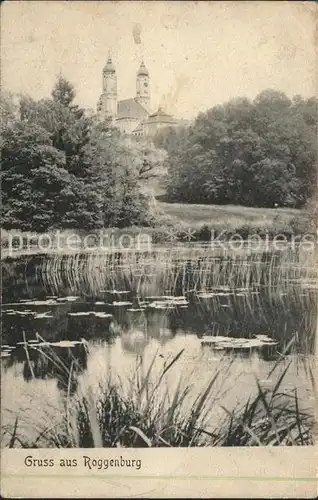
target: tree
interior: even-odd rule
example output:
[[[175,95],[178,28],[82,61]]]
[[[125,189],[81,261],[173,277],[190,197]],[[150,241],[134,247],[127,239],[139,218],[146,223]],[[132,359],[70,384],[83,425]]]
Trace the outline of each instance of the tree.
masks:
[[[0,105],[0,124],[1,130],[5,128],[10,124],[13,123],[18,116],[18,105],[17,100],[12,93],[3,91],[1,94]]]
[[[92,118],[86,116],[84,110],[72,104],[75,94],[73,86],[61,77],[60,77],[56,84],[52,93],[55,97],[52,99],[43,99],[37,102],[27,96],[23,96],[20,100],[20,110],[21,120],[31,124],[37,124],[49,132],[53,146],[59,150],[64,152],[66,156],[66,167],[68,171],[78,176],[87,174],[83,161],[83,149],[88,142],[92,125]]]
[[[174,200],[201,203],[233,203],[256,206],[272,206],[276,203],[287,206],[298,207],[303,206],[312,193],[317,170],[315,114],[317,110],[317,99],[313,98],[305,100],[298,96],[291,101],[284,93],[272,90],[265,90],[258,95],[253,102],[243,98],[232,100],[221,106],[217,106],[199,115],[184,137],[181,145],[170,149],[167,161],[168,167],[168,181],[167,192],[169,197]],[[158,136],[157,141],[162,144],[169,144],[167,136]]]
[[[142,173],[140,169],[143,163],[142,156],[137,154],[141,151],[134,143],[128,143],[120,137],[117,130],[105,129],[101,125],[97,125],[92,134],[91,140],[85,150],[85,161],[92,166],[90,174],[90,182],[91,190],[98,194],[99,200],[99,209],[104,227],[126,227],[132,224],[137,225],[148,225],[153,221],[149,211],[149,201],[146,195],[142,193],[141,187]]]
[[[186,138],[188,130],[185,126],[177,126],[179,127],[172,126],[168,126],[157,130],[157,131],[153,139],[153,143],[156,148],[165,150],[169,154],[176,152],[181,148],[183,143]]]
[[[144,138],[140,140],[134,138],[127,140],[121,139],[123,148],[129,158],[129,162],[135,173],[136,178],[141,182],[146,182],[159,177],[162,177],[165,172],[165,161],[167,154],[164,149],[160,149],[154,146],[152,142]]]
[[[2,175],[3,227],[8,228],[14,227],[23,229],[43,231],[54,225],[59,218],[61,207],[61,191],[67,179],[67,172],[65,168],[65,157],[52,146],[48,133],[39,126],[26,124],[22,122],[18,122],[4,131],[2,138]]]
[[[52,95],[53,101],[62,105],[66,107],[70,106],[75,97],[75,90],[73,85],[60,75],[57,80],[52,91]]]

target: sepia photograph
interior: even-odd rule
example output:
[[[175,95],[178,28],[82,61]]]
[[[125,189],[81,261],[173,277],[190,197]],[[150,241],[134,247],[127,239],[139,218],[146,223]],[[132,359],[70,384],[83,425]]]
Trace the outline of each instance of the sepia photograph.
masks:
[[[24,450],[23,468],[53,468],[54,458],[36,458],[34,449],[118,449],[110,462],[105,455],[81,453],[81,465],[89,471],[122,468],[138,471],[142,466],[137,454],[124,455],[125,448],[311,447],[317,436],[314,413],[317,396],[315,365],[318,285],[317,246],[317,52],[315,44],[317,5],[311,2],[73,1],[11,1],[2,3],[1,44],[1,179],[2,207],[1,230],[2,292],[1,388],[1,448]],[[72,467],[71,459],[65,458],[65,466]]]

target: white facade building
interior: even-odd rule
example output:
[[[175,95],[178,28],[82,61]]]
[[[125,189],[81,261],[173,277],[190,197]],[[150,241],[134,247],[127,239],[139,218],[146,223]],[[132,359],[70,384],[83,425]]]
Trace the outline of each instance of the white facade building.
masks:
[[[124,134],[140,136],[154,136],[157,130],[166,126],[178,126],[180,121],[167,114],[160,108],[154,113],[151,107],[151,103],[150,80],[149,73],[143,61],[142,60],[136,75],[136,96],[132,98],[118,101],[117,96],[117,79],[115,67],[110,56],[103,70],[103,78],[102,93],[98,101],[97,110],[99,115],[102,120],[108,120]]]

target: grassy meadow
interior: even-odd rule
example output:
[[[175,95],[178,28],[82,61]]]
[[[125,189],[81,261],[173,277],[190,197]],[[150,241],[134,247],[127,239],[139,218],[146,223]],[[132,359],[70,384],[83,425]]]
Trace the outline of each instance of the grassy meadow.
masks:
[[[297,209],[283,208],[272,208],[274,209],[248,207],[233,205],[209,205],[174,203],[159,202],[159,207],[168,215],[179,220],[190,227],[198,229],[204,225],[221,230],[233,230],[245,226],[255,230],[260,229],[270,229],[276,227],[280,229],[291,227],[294,222],[299,220],[305,222],[306,215]]]
[[[134,246],[139,233],[149,238],[152,243],[163,243],[171,241],[169,232],[173,231],[175,241],[210,241],[212,231],[214,236],[228,239],[234,234],[238,234],[245,240],[256,234],[262,237],[272,239],[277,235],[282,235],[288,239],[294,236],[301,237],[307,233],[314,234],[312,218],[307,211],[287,208],[266,209],[229,205],[206,205],[170,203],[154,200],[151,209],[155,215],[156,224],[151,227],[142,227],[132,226],[125,228],[107,228],[90,232],[99,242],[101,234],[105,246],[109,245],[115,248],[122,248],[126,244]],[[81,248],[81,242],[88,232],[84,230],[61,229],[48,231],[45,238],[38,232],[25,232],[18,230],[7,230],[1,229],[1,245],[3,258],[7,256],[10,252],[15,255],[22,253],[40,253],[39,244],[50,251],[75,251]],[[94,238],[90,240],[90,246],[94,245]],[[125,237],[131,240],[122,243]],[[77,237],[80,243],[75,243]],[[187,234],[190,230],[190,238]]]

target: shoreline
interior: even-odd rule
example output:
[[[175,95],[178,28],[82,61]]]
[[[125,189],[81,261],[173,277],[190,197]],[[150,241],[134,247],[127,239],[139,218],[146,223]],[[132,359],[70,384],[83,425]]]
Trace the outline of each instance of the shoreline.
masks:
[[[317,228],[313,224],[309,213],[301,210],[281,208],[273,209],[264,209],[256,207],[212,205],[178,204],[159,202],[158,206],[163,210],[155,226],[130,226],[123,228],[112,227],[88,230],[68,228],[52,229],[44,233],[14,229],[1,229],[1,259],[25,255],[50,254],[99,253],[109,253],[124,252],[128,250],[141,251],[162,245],[172,246],[195,244],[205,245],[219,242],[223,245],[236,241],[244,245],[253,239],[260,244],[264,243],[270,245],[279,241],[295,243],[300,242],[317,245],[318,237]]]
[[[170,250],[175,252],[179,249],[192,250],[199,248],[203,250],[220,250],[237,252],[242,251],[245,253],[292,250],[296,251],[303,245],[307,245],[307,251],[309,252],[317,248],[317,236],[315,241],[308,242],[296,241],[281,241],[273,239],[261,239],[256,243],[254,239],[241,240],[240,242],[228,239],[215,242],[208,240],[161,242],[163,243],[150,242],[142,247],[129,247],[125,248],[121,247],[83,248],[80,247],[71,249],[67,247],[43,249],[36,248],[32,249],[25,248],[14,250],[6,248],[1,248],[1,261],[29,256],[59,256],[90,255],[123,255],[131,253],[137,254],[166,252]],[[241,247],[236,245],[241,242]]]

